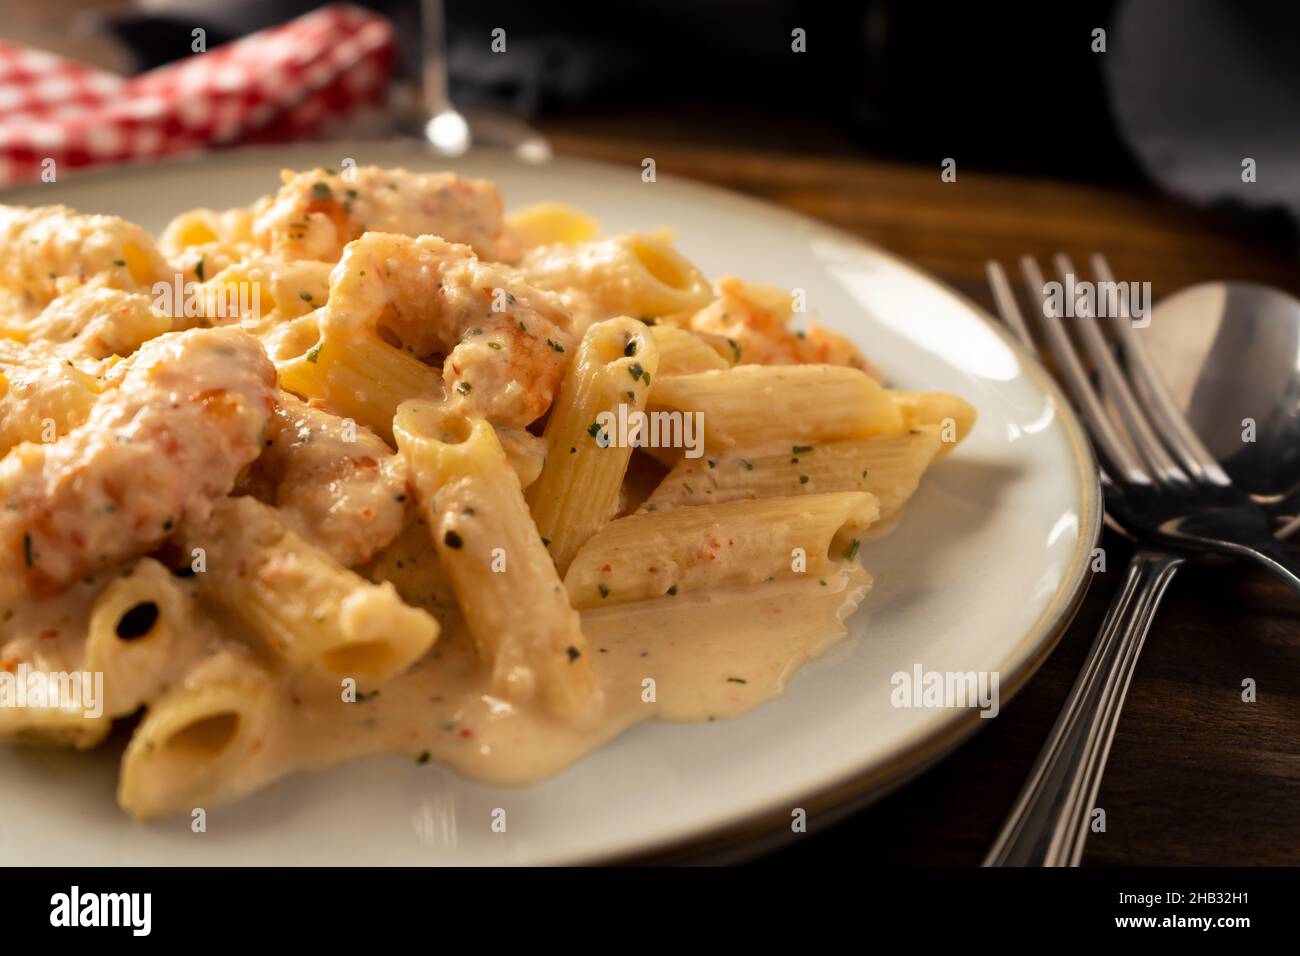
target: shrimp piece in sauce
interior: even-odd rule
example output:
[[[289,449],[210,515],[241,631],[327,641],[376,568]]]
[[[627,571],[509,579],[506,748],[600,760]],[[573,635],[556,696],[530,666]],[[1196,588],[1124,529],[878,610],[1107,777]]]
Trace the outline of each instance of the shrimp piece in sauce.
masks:
[[[284,521],[303,538],[321,548],[346,567],[363,563],[394,540],[404,527],[411,498],[404,459],[371,431],[283,393],[270,421],[264,441],[265,451],[255,464],[252,481],[271,485],[266,500],[275,505]]]
[[[476,259],[470,249],[430,235],[414,238],[382,233],[370,233],[351,243],[334,270],[322,330],[328,336],[333,328],[345,336],[371,330],[417,356],[445,355],[443,376],[451,404],[465,414],[481,416],[494,423],[522,427],[539,418],[550,406],[566,368],[572,344],[570,319],[554,295],[528,286],[511,267]]]
[[[731,343],[735,364],[829,364],[859,368],[878,380],[881,376],[849,339],[813,323],[803,334],[790,329],[787,324],[789,317],[789,296],[781,291],[749,284],[728,275],[714,283],[718,299],[689,318],[689,326],[693,331],[724,336]]]
[[[343,175],[323,168],[301,173],[281,172],[284,183],[271,204],[259,213],[253,225],[254,240],[277,258],[337,261],[347,243],[367,232],[386,232],[411,236],[434,235],[471,246],[479,256],[492,260],[501,258],[504,228],[502,199],[492,182],[464,178],[452,172],[415,173],[404,170],[362,166]]]
[[[257,340],[237,327],[169,333],[152,340],[108,374],[108,386],[85,423],[52,444],[25,443],[14,448],[0,463],[0,601],[25,593],[37,596],[55,594],[82,576],[157,547],[184,520],[205,517],[212,499],[229,493],[240,471],[257,457],[274,401],[276,372]]]

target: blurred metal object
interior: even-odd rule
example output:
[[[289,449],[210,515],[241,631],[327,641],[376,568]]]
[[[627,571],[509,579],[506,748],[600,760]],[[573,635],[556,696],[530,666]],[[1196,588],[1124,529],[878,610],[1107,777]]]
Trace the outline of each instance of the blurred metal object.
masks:
[[[1234,482],[1271,515],[1279,537],[1288,537],[1300,530],[1300,300],[1269,286],[1236,281],[1198,284],[1163,299],[1153,310],[1150,327],[1142,331],[1149,359],[1170,400]],[[1242,440],[1245,429],[1253,428],[1253,441]]]
[[[463,154],[470,148],[471,136],[468,122],[451,101],[445,38],[445,13],[443,0],[422,0],[421,19],[422,43],[422,80],[423,102],[428,118],[424,128],[424,136],[441,155],[458,156]]]
[[[440,155],[451,157],[463,155],[474,144],[510,150],[522,161],[529,163],[543,163],[552,158],[553,151],[547,139],[523,121],[503,114],[461,113],[451,100],[445,32],[445,12],[443,0],[422,0],[421,18],[423,107],[427,118],[422,131],[424,137]]]
[[[1137,326],[1125,305],[1108,317],[1126,363],[1122,366],[1100,330],[1096,308],[1079,299],[1069,311],[1051,297],[1038,262],[1028,255],[1020,261],[1037,326],[1043,332],[1064,385],[1084,419],[1102,464],[1101,476],[1108,515],[1135,543],[1133,558],[1081,671],[985,865],[1076,866],[1081,859],[1102,775],[1137,661],[1163,596],[1181,566],[1194,554],[1251,558],[1300,592],[1300,550],[1275,538],[1270,514],[1227,472],[1189,422],[1159,376],[1144,337],[1154,323]],[[1269,389],[1268,419],[1282,421],[1243,473],[1260,488],[1275,487],[1278,474],[1293,475],[1295,414],[1300,393],[1300,355],[1296,350],[1300,311],[1265,287],[1248,287],[1230,308],[1226,297],[1206,313],[1241,334],[1230,337],[1238,344],[1218,352],[1241,392],[1244,376],[1258,375],[1262,366],[1285,370],[1281,376],[1266,376],[1255,393]],[[988,271],[995,301],[1007,324],[1030,350],[1036,346],[999,263],[989,262]],[[1054,260],[1062,286],[1073,285],[1075,266],[1063,254]],[[1092,270],[1100,283],[1113,285],[1115,279],[1103,256],[1092,256]],[[1083,362],[1075,340],[1080,340],[1094,373]],[[1219,396],[1215,421],[1224,417],[1224,396]],[[1195,365],[1196,380],[1210,365]],[[1072,336],[1062,318],[1071,315]]]

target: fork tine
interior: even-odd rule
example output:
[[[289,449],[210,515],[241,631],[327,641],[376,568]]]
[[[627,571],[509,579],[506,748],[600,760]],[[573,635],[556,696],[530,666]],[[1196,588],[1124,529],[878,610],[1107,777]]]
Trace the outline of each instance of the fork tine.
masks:
[[[1114,403],[1138,452],[1159,482],[1188,483],[1187,476],[1169,454],[1155,433],[1135,398],[1112,352],[1102,336],[1092,309],[1077,309],[1075,319],[1079,334],[1094,366],[1100,374],[1105,393]],[[1070,258],[1063,254],[1057,254],[1053,261],[1061,282],[1068,283],[1070,277],[1078,275]]]
[[[1130,375],[1151,413],[1153,424],[1189,474],[1196,478],[1226,485],[1231,481],[1215,458],[1205,447],[1179,410],[1163,381],[1156,372],[1124,303],[1122,307],[1123,314],[1112,316],[1113,326],[1124,350]],[[1103,282],[1114,283],[1114,275],[1105,257],[1095,253],[1091,258],[1092,272]]]
[[[987,260],[986,271],[997,309],[1002,319],[1020,341],[1033,355],[1036,351],[1036,347],[1026,325],[1005,271],[998,260]]]
[[[1129,449],[1109,419],[1079,360],[1078,356],[1059,318],[1049,306],[1043,275],[1035,258],[1027,255],[1021,258],[1020,265],[1031,299],[1039,303],[1043,329],[1062,372],[1067,388],[1082,412],[1095,444],[1113,467],[1112,476],[1135,484],[1150,485],[1152,480],[1138,459]]]

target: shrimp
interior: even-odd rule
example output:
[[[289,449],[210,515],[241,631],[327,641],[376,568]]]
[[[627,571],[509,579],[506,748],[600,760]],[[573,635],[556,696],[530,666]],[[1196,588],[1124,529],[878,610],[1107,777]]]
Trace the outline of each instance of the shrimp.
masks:
[[[420,358],[444,354],[443,375],[451,406],[465,414],[484,417],[494,424],[523,427],[540,417],[550,406],[565,371],[572,347],[571,320],[554,295],[528,286],[511,267],[479,260],[469,248],[430,235],[413,238],[383,233],[370,233],[349,244],[332,274],[329,297],[322,321],[322,334],[337,330],[347,337],[369,329]]]
[[[155,339],[108,372],[105,389],[85,423],[51,444],[21,443],[0,461],[0,602],[26,593],[37,597],[57,593],[82,576],[158,547],[181,522],[206,518],[212,499],[229,493],[240,471],[256,458],[262,447],[261,436],[274,405],[276,371],[256,339],[236,327],[168,333]]]
[[[31,208],[0,206],[0,285],[21,301],[26,310],[39,310],[68,289],[103,273],[112,287],[136,292],[151,288],[155,281],[165,280],[168,268],[150,236],[139,226],[114,216],[80,214],[62,205]]]
[[[258,214],[253,226],[254,241],[278,258],[337,261],[347,243],[369,231],[410,235],[434,235],[471,246],[479,256],[493,261],[503,255],[503,201],[492,182],[464,178],[449,172],[419,174],[404,170],[361,167],[341,175],[334,171],[321,169],[296,174],[287,170],[282,173],[283,184],[272,203]]]
[[[264,452],[254,465],[252,480],[270,486],[263,498],[277,507],[282,518],[293,530],[347,567],[363,563],[394,540],[405,526],[411,498],[404,459],[371,431],[282,393],[264,439]]]
[[[781,290],[747,283],[727,275],[715,282],[716,300],[690,317],[688,325],[693,331],[724,336],[728,341],[736,364],[786,365],[791,364],[829,364],[858,368],[879,381],[880,374],[862,355],[850,340],[813,323],[805,333],[792,330],[786,325],[790,315],[790,296]]]

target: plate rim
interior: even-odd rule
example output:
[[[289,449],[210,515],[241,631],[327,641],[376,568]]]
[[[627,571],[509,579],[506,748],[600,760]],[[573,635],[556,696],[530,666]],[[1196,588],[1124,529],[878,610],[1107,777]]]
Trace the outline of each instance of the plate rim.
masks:
[[[678,188],[696,192],[770,218],[782,219],[805,235],[815,233],[888,262],[893,267],[938,290],[995,333],[1050,402],[1067,438],[1081,498],[1078,542],[1061,583],[1037,620],[1027,630],[999,665],[1001,701],[1010,703],[1056,648],[1078,612],[1091,584],[1090,556],[1103,530],[1103,512],[1099,470],[1086,432],[1071,403],[1043,365],[989,312],[938,276],[870,240],[796,210],[686,176],[662,172],[658,175]],[[906,740],[891,748],[885,757],[871,760],[809,790],[799,803],[811,813],[839,818],[859,811],[923,773],[969,739],[981,725],[977,712],[954,708],[951,717],[918,740]],[[273,155],[329,150],[398,149],[453,167],[459,161],[483,157],[538,170],[551,166],[592,167],[606,172],[621,169],[616,163],[560,153],[543,164],[524,164],[507,151],[477,148],[460,157],[441,156],[420,141],[382,138],[309,141],[200,151],[153,161],[141,161],[78,171],[63,182],[92,184],[134,178],[154,171],[196,168],[226,159],[252,163]],[[689,832],[641,839],[612,850],[557,857],[551,865],[678,862],[726,852],[745,856],[775,848],[788,817],[789,798],[779,798],[734,820],[690,827]],[[40,185],[26,181],[0,188],[0,203]]]

